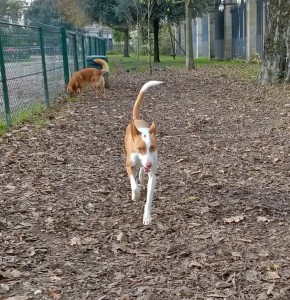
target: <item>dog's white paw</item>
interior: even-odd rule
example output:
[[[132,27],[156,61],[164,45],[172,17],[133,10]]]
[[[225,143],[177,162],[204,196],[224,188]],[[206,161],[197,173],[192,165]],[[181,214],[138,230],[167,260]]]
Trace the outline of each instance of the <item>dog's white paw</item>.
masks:
[[[135,190],[132,190],[132,200],[135,201],[139,200],[139,199],[141,195],[140,189],[138,186],[133,189]]]
[[[144,214],[143,219],[143,225],[150,225],[151,221],[151,215],[149,214]]]

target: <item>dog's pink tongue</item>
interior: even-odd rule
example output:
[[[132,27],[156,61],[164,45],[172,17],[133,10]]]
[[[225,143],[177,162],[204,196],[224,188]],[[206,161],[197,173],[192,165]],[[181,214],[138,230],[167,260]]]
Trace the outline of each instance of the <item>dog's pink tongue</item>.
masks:
[[[151,168],[148,168],[144,167],[145,171],[145,173],[149,173]]]

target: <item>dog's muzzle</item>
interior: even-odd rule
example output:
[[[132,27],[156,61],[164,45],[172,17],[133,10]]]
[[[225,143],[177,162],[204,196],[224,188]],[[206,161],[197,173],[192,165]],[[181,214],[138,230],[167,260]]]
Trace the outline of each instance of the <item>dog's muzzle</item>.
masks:
[[[144,169],[146,173],[149,173],[151,169],[152,165],[153,164],[149,161],[148,160],[144,166]]]

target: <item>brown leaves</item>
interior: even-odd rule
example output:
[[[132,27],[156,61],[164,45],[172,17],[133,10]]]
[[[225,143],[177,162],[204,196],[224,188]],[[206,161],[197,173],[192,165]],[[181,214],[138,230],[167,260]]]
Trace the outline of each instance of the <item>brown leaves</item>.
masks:
[[[49,288],[48,291],[49,296],[54,300],[58,300],[61,299],[62,295],[62,293],[61,292],[56,290],[52,288]]]
[[[261,216],[257,216],[257,222],[263,222],[261,223],[266,222],[270,222],[270,220],[265,217]]]
[[[14,297],[9,297],[5,299],[7,300],[27,300],[30,298],[27,296],[12,296]]]
[[[227,218],[225,218],[223,219],[225,223],[237,223],[243,220],[244,220],[244,216],[240,215],[241,216],[235,216]]]
[[[15,269],[11,269],[13,270],[9,270],[1,272],[0,271],[0,276],[3,278],[7,279],[11,279],[18,278],[22,276],[22,272],[19,271]]]
[[[73,237],[72,239],[71,237],[70,244],[71,246],[78,245],[80,246],[82,244],[81,241],[80,237]]]
[[[153,222],[149,229],[141,224],[146,192],[143,188],[141,200],[133,203],[130,199],[130,183],[124,170],[123,137],[138,90],[149,77],[145,74],[126,73],[110,74],[111,88],[97,99],[90,93],[81,101],[70,103],[66,102],[46,127],[36,128],[30,125],[25,129],[0,137],[0,265],[0,298],[14,300],[35,299],[146,299],[150,300],[203,299],[290,299],[289,228],[289,116],[280,114],[288,100],[289,87],[285,86],[285,93],[275,86],[275,92],[263,89],[251,82],[241,82],[232,76],[219,76],[226,71],[221,66],[215,68],[203,67],[189,75],[181,70],[168,70],[153,74],[167,83],[158,89],[146,94],[142,114],[149,123],[153,117],[158,120],[159,164],[152,212]]]

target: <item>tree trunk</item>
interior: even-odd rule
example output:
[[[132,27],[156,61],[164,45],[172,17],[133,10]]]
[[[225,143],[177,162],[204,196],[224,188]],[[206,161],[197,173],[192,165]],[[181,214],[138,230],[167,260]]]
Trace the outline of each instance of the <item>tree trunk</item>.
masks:
[[[154,43],[154,63],[160,63],[159,48],[159,20],[158,18],[153,20],[153,25]]]
[[[290,26],[288,23],[287,34],[286,32],[287,40],[286,38],[287,55],[286,65],[285,76],[285,81],[286,83],[290,83]]]
[[[129,33],[129,29],[127,29],[124,33],[124,46],[123,53],[124,57],[129,57],[129,40],[130,36]]]
[[[193,0],[185,0],[185,8],[186,28],[186,66],[187,70],[190,70],[195,68],[193,58],[193,48],[192,29],[192,14],[193,4]]]
[[[148,0],[147,10],[148,14],[147,23],[148,27],[147,29],[148,31],[147,30],[148,36],[148,60],[149,72],[151,76],[152,74],[152,64],[151,51],[151,47],[150,30],[150,24],[151,10],[150,12],[151,5],[151,1]]]
[[[268,23],[266,32],[265,36],[264,49],[264,56],[260,76],[260,80],[263,85],[276,82],[287,81],[289,82],[290,79],[288,63],[289,65],[290,43],[289,33],[290,31],[290,1],[280,0],[273,0],[269,2],[268,13]]]

